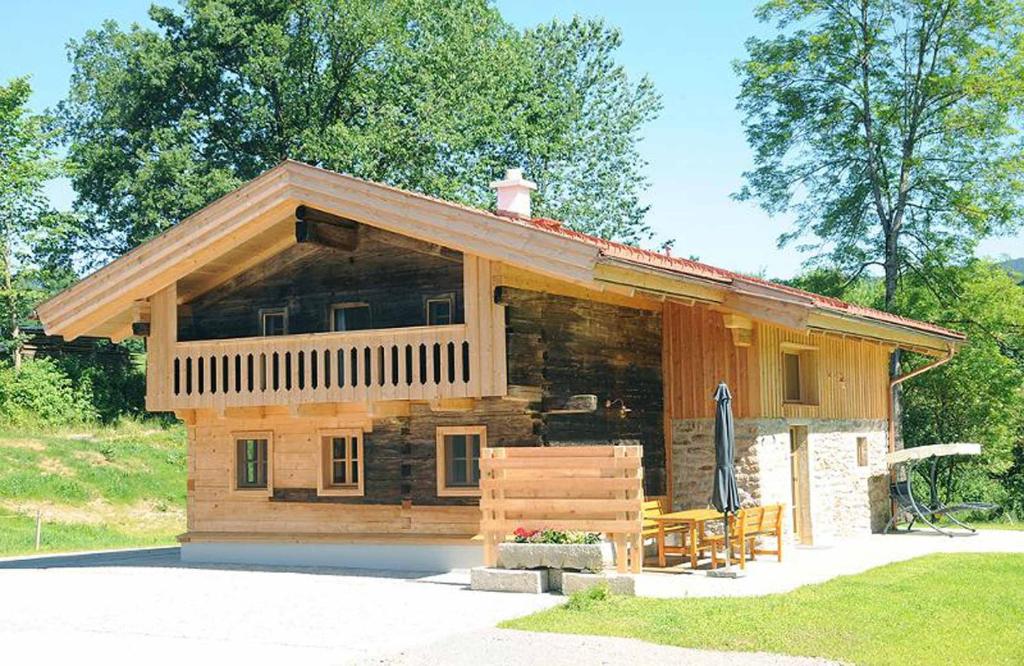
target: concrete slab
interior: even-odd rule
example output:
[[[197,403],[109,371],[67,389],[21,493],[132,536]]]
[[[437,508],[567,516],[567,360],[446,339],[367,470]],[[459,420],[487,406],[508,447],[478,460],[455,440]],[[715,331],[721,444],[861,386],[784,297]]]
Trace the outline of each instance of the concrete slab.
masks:
[[[635,596],[635,579],[629,575],[603,574],[582,573],[565,571],[562,576],[561,589],[562,594],[567,596],[584,591],[593,587],[606,586],[612,594],[627,596]]]
[[[540,594],[548,591],[548,570],[504,569],[500,568],[476,567],[471,570],[470,588],[475,591],[498,592],[510,592],[534,594]]]

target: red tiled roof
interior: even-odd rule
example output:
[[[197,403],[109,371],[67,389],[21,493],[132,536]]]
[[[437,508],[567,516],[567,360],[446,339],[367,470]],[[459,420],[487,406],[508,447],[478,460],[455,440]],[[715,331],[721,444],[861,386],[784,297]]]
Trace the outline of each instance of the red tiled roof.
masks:
[[[883,311],[846,302],[835,298],[824,296],[767,280],[744,275],[699,262],[639,248],[607,240],[567,228],[558,221],[547,218],[535,218],[528,220],[519,220],[530,226],[596,246],[604,256],[680,274],[726,284],[745,283],[755,284],[780,293],[805,299],[815,307],[840,313],[936,334],[955,339],[966,339],[964,334],[930,323],[911,319]]]

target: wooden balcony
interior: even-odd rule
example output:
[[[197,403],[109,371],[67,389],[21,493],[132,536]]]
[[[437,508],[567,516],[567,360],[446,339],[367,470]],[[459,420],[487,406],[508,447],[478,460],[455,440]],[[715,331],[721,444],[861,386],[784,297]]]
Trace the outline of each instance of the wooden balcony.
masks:
[[[172,343],[164,371],[149,375],[148,398],[149,409],[167,410],[348,402],[366,402],[386,400],[428,400],[504,394],[505,358],[493,358],[499,350],[461,324],[455,325],[187,342]]]

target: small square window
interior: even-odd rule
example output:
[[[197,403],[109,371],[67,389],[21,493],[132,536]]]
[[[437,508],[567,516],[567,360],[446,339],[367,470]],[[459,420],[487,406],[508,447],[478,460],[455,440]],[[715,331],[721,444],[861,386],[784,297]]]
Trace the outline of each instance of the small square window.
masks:
[[[486,447],[486,426],[458,426],[456,427],[438,427],[437,432],[437,456],[438,494],[442,496],[451,495],[478,495],[480,483],[480,461],[482,449]]]
[[[318,491],[322,495],[342,495],[359,496],[363,495],[364,482],[363,465],[363,446],[362,431],[323,431],[321,435],[321,467]]]
[[[781,378],[783,403],[810,405],[818,405],[818,375],[817,350],[809,346],[783,343]]]
[[[331,331],[351,331],[366,330],[372,328],[371,313],[370,306],[366,303],[344,303],[331,305]]]
[[[868,439],[865,437],[857,437],[857,462],[859,467],[867,467],[869,463],[869,456]]]
[[[235,482],[235,489],[244,491],[255,490],[269,491],[271,487],[270,453],[271,449],[269,436],[261,434],[236,434],[234,438]]]
[[[454,321],[454,315],[453,298],[450,294],[442,297],[426,299],[426,315],[427,325],[434,326],[451,325]]]
[[[259,313],[261,335],[266,336],[279,336],[288,334],[288,320],[286,308],[261,309]]]

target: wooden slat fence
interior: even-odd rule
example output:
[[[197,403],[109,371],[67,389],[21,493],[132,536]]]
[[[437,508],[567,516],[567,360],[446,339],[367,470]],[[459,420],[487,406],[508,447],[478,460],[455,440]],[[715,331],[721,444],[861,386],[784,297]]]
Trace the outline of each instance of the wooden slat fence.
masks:
[[[484,449],[481,459],[481,532],[484,539],[485,561],[488,566],[496,566],[498,545],[517,528],[534,529],[551,529],[605,533],[614,541],[616,548],[616,567],[619,572],[640,572],[643,558],[642,529],[643,478],[642,446],[566,446],[562,447],[513,447]]]

